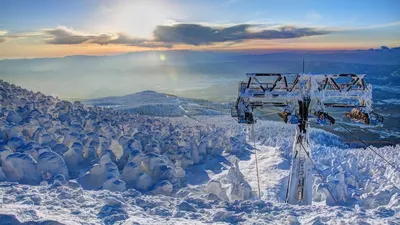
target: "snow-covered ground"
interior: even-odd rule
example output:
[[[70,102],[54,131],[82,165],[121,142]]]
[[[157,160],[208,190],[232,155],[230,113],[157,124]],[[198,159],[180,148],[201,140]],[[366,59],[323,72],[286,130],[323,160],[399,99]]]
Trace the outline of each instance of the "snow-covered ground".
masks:
[[[2,81],[0,85],[0,224],[40,224],[205,224],[209,223],[222,224],[400,224],[400,174],[367,149],[354,149],[343,143],[339,137],[321,130],[311,129],[310,137],[312,154],[316,165],[328,183],[322,183],[316,172],[313,187],[313,206],[297,206],[284,203],[295,127],[280,122],[258,121],[255,127],[256,148],[248,138],[248,129],[238,125],[226,112],[227,106],[200,100],[183,99],[152,92],[146,92],[123,101],[113,98],[103,105],[113,106],[128,103],[136,107],[147,106],[139,115],[125,110],[115,110],[111,107],[90,107],[77,102],[71,103],[38,93],[34,93]],[[400,161],[399,146],[374,149],[395,163]],[[258,199],[254,152],[257,151],[260,181],[261,199]],[[165,111],[170,117],[157,117],[151,116]],[[337,205],[329,196],[328,187],[337,200]],[[169,112],[184,112],[179,114],[169,115]]]

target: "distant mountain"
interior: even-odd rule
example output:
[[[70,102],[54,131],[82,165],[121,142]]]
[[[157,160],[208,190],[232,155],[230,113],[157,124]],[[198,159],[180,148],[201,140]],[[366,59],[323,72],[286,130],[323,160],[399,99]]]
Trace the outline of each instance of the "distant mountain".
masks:
[[[153,91],[144,91],[138,93],[115,97],[110,97],[100,98],[83,101],[85,104],[105,107],[132,112],[137,114],[153,116],[169,116],[173,117],[190,116],[207,115],[207,116],[228,114],[230,107],[229,103],[216,103],[211,101],[198,99],[185,98]]]
[[[163,60],[165,64],[172,64],[176,65],[183,64],[213,62],[230,61],[249,57],[251,60],[268,58],[273,59],[286,60],[302,58],[308,58],[311,60],[325,60],[339,62],[358,62],[378,64],[380,63],[389,64],[400,64],[400,47],[395,47],[391,48],[382,46],[376,49],[356,50],[340,50],[318,51],[292,51],[270,52],[262,53],[218,51],[203,51],[181,50],[155,51],[151,51],[133,52],[124,54],[107,56],[99,56],[79,55],[67,56],[60,58],[45,58],[23,59],[6,59],[0,60],[0,64],[11,64],[15,62],[34,63],[53,63],[57,62],[68,63],[72,63],[78,60],[82,63],[92,63],[100,61],[112,61],[129,60],[131,65],[138,65],[158,63]],[[397,56],[394,58],[386,58],[386,60],[381,60],[385,56]],[[361,59],[368,57],[374,57],[366,62]]]

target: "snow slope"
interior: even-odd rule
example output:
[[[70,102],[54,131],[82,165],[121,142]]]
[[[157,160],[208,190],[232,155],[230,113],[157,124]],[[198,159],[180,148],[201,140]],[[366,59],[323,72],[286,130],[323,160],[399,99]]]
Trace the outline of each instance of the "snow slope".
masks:
[[[71,103],[38,93],[34,93],[8,83],[0,81],[0,116],[0,224],[44,223],[57,224],[201,224],[209,223],[228,224],[400,224],[400,175],[368,150],[351,148],[334,135],[321,130],[310,129],[311,148],[316,165],[328,182],[324,185],[315,173],[312,206],[293,206],[284,203],[294,132],[294,127],[279,122],[259,121],[256,125],[256,147],[248,140],[247,132],[222,110],[218,114],[196,113],[189,114],[187,108],[200,110],[218,109],[217,103],[171,97],[156,93],[147,93],[146,104],[151,106],[152,97],[159,112],[169,112],[170,107],[180,108],[186,113],[172,117],[150,117],[112,108],[90,107],[77,102]],[[400,146],[387,146],[376,150],[390,160],[398,163]],[[257,198],[257,188],[254,151],[258,151],[261,199]],[[328,187],[339,201],[337,206],[327,192]],[[108,105],[119,105],[114,103],[112,98]]]

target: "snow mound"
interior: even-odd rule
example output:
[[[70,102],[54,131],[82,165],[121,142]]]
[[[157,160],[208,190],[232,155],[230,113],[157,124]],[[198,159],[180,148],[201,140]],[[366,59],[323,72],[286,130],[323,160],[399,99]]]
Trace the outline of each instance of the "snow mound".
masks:
[[[37,170],[44,176],[46,180],[50,180],[54,178],[54,176],[58,175],[62,175],[65,179],[69,179],[69,176],[68,169],[62,157],[56,153],[54,152],[49,151],[45,151],[40,154],[38,158],[37,165]]]
[[[2,169],[7,179],[7,180],[17,182],[24,184],[39,184],[41,179],[40,174],[37,169],[37,163],[29,154],[21,153],[14,153],[9,155],[8,155],[2,164]]]
[[[221,177],[218,179],[209,181],[206,187],[206,192],[214,195],[218,197],[219,199],[232,201],[239,200],[246,200],[252,198],[252,191],[251,187],[247,182],[244,177],[242,173],[240,172],[237,160],[230,168],[228,172],[225,176]]]

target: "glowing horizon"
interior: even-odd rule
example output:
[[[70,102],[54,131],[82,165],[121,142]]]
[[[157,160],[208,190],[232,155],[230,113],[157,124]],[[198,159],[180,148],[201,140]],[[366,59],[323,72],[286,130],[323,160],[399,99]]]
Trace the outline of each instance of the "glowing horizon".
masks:
[[[26,1],[14,2],[0,2],[0,59],[15,58],[29,58],[60,57],[74,55],[112,55],[138,51],[163,50],[242,51],[275,51],[308,50],[312,51],[347,50],[377,48],[381,46],[395,47],[400,46],[400,16],[396,11],[400,6],[400,2],[391,0],[381,1],[368,0],[361,3],[341,1],[307,1],[301,4],[295,0],[287,4],[279,4],[273,1],[250,1],[232,0],[216,2],[212,1],[180,1],[176,0],[162,1],[123,0],[111,1],[52,1],[46,0],[39,2]]]

